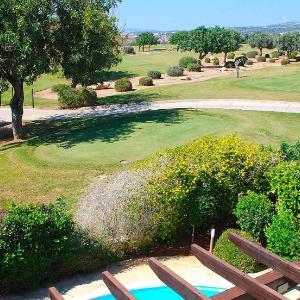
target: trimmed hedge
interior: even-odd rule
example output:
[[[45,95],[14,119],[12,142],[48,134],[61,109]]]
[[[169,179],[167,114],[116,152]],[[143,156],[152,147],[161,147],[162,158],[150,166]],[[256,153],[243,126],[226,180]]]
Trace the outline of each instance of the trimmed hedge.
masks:
[[[218,66],[219,66],[220,62],[219,63],[219,58],[216,57],[212,59],[212,61],[213,65]]]
[[[202,68],[202,66],[197,63],[193,64],[188,65],[187,70],[191,72],[201,72]]]
[[[245,63],[245,65],[253,65],[254,64],[252,60],[247,60]]]
[[[130,80],[126,78],[120,78],[122,79],[118,79],[115,83],[115,89],[117,92],[121,92],[132,91],[132,84]]]
[[[192,64],[196,64],[197,62],[197,61],[194,57],[188,56],[186,57],[182,57],[179,62],[179,66],[183,68],[187,68],[188,66],[188,65]]]
[[[247,232],[262,242],[265,242],[265,232],[266,228],[270,226],[272,222],[273,217],[275,213],[274,205],[265,195],[261,194],[257,194],[253,192],[249,192],[248,194],[240,197],[235,210],[234,213],[237,218],[237,223],[241,228],[242,230]]]
[[[273,51],[271,54],[271,57],[274,58],[278,58],[280,55],[281,54],[277,51]]]
[[[290,64],[290,60],[288,59],[284,59],[281,61],[281,65],[288,66],[286,65]]]
[[[136,54],[134,47],[130,46],[127,46],[126,48],[125,46],[123,50],[125,54],[129,54],[133,55]]]
[[[230,241],[228,236],[231,232],[239,235],[253,242],[257,242],[250,234],[245,232],[233,229],[228,229],[223,233],[217,241],[215,246],[214,253],[216,256],[244,272],[248,273],[252,273],[256,272],[261,271],[262,267],[255,259],[247,255],[243,252],[235,245]]]
[[[148,72],[147,76],[152,78],[153,79],[161,79],[161,72],[159,71],[152,70]]]
[[[184,72],[184,69],[182,67],[178,66],[173,66],[169,67],[169,68],[167,72],[168,75],[172,77],[178,77],[183,76]]]
[[[229,52],[227,56],[228,59],[234,59],[235,57],[235,53],[233,52]]]
[[[207,57],[205,59],[205,63],[211,63],[211,59]]]
[[[139,79],[139,85],[142,86],[153,86],[153,79],[150,77],[143,77]]]

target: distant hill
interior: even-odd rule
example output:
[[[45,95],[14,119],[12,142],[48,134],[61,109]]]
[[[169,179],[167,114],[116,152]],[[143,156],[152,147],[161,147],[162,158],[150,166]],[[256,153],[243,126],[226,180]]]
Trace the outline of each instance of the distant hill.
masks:
[[[232,29],[236,30],[242,33],[264,32],[267,33],[280,33],[296,31],[300,31],[300,22],[285,22],[287,23],[282,23],[269,25],[265,26],[254,26],[236,27],[232,27]],[[141,32],[145,32],[147,31],[155,33],[170,33],[178,31],[179,30],[171,30],[167,31],[150,29],[145,29],[129,28],[125,31],[130,34],[137,34]]]

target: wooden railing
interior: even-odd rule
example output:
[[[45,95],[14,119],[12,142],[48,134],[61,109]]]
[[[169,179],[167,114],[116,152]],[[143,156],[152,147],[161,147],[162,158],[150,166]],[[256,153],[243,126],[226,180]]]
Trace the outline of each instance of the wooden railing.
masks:
[[[283,292],[290,288],[294,287],[300,283],[300,263],[292,263],[285,260],[258,245],[243,238],[235,234],[230,234],[228,238],[241,250],[267,266],[273,268],[273,270],[256,278],[251,277],[247,274],[230,265],[224,261],[216,257],[209,252],[197,245],[192,245],[192,253],[202,264],[229,281],[236,286],[211,298],[204,295],[189,283],[159,261],[153,258],[149,259],[149,264],[151,268],[160,280],[184,298],[188,300],[245,300],[256,299],[265,300],[283,300],[287,299],[279,293],[279,287],[284,287]],[[102,275],[103,280],[114,297],[118,300],[135,300],[136,298],[115,278],[108,272],[104,272]],[[55,288],[49,288],[49,295],[52,300],[63,300],[63,298]]]

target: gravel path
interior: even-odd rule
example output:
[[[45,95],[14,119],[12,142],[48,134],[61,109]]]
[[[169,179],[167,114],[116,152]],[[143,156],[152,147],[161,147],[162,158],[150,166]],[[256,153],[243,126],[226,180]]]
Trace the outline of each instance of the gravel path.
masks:
[[[200,109],[208,108],[221,109],[241,110],[262,111],[276,112],[295,113],[300,113],[300,102],[275,101],[263,100],[224,99],[213,100],[207,99],[200,100],[196,99],[194,100],[164,101],[143,103],[116,105],[112,105],[82,108],[77,110],[28,109],[30,108],[24,109],[24,114],[23,119],[27,121],[57,119],[62,119],[99,116],[146,111],[152,110],[189,108]],[[10,122],[11,118],[10,108],[6,107],[2,107],[0,110],[0,123]]]

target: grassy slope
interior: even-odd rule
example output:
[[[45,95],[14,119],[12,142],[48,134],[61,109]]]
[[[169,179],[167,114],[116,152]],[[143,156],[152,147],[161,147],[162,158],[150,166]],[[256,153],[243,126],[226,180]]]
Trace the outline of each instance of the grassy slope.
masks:
[[[99,99],[99,103],[122,103],[134,101],[145,101],[178,99],[243,99],[300,101],[300,64],[296,63],[288,66],[271,67],[263,69],[243,72],[240,79],[236,79],[233,75],[211,79],[207,81],[168,86],[157,87],[138,92],[131,92],[114,96]]]
[[[35,201],[45,202],[50,201],[61,195],[66,195],[71,206],[76,199],[96,176],[113,169],[128,166],[124,161],[130,163],[144,158],[159,150],[185,143],[201,135],[215,134],[219,135],[236,132],[246,139],[260,143],[277,145],[284,141],[295,141],[299,139],[300,121],[300,114],[268,113],[213,110],[194,111],[190,110],[176,110],[172,111],[161,111],[103,118],[34,124],[32,128],[26,128],[31,135],[37,137],[19,146],[9,145],[0,147],[0,204],[5,205],[13,200],[22,202]]]

